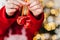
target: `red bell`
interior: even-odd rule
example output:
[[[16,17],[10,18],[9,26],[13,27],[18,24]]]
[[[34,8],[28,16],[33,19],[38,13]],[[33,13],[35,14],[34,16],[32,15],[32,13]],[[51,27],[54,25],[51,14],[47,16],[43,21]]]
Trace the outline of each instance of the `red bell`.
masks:
[[[29,25],[30,27],[32,23],[29,17],[27,16],[19,16],[17,19],[17,23],[20,25],[24,25],[25,28],[29,27]]]
[[[26,17],[22,16],[19,16],[17,19],[17,23],[20,25],[24,25],[26,21]]]
[[[20,25],[24,25],[26,22],[26,20],[29,20],[29,17],[25,16],[19,16],[17,19],[17,23]]]

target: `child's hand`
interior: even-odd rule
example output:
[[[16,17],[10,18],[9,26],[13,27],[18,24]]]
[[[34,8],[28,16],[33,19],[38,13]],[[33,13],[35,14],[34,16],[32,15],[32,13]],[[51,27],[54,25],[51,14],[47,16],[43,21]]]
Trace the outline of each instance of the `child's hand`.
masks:
[[[43,10],[42,6],[39,1],[40,0],[30,0],[30,5],[28,6],[29,10],[33,13],[34,16],[38,16],[40,13],[41,15],[41,13]]]
[[[14,14],[17,10],[21,9],[22,5],[27,5],[29,4],[21,0],[7,0],[5,5],[6,11],[6,13],[10,16],[14,15]]]

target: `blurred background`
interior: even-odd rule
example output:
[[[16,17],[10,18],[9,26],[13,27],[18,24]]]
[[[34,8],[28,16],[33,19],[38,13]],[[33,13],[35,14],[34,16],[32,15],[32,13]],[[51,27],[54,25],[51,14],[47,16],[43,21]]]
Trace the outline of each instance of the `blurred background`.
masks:
[[[36,33],[33,39],[34,40],[60,40],[60,0],[39,0],[42,5],[42,6],[44,9],[44,20],[42,26],[38,32],[37,31],[37,35]],[[4,5],[5,0],[3,1],[4,0],[0,0],[0,10]]]
[[[60,40],[60,0],[40,0],[40,2],[42,5],[44,9],[44,21],[41,28],[33,39],[34,40]]]

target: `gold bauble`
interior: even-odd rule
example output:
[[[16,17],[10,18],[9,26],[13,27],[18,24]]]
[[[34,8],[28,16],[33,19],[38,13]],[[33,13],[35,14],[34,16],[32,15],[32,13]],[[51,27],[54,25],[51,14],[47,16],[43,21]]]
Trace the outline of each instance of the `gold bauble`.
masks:
[[[46,3],[46,7],[50,8],[54,6],[54,2],[53,1],[49,1]]]
[[[44,34],[41,34],[41,40],[45,40],[45,38]]]
[[[50,27],[51,25],[51,30],[57,29],[56,28],[56,24],[53,22],[47,24],[49,24]]]
[[[51,14],[56,15],[54,16],[58,16],[58,12],[59,13],[57,9],[51,9]]]
[[[53,22],[47,24],[45,24],[44,27],[47,31],[50,31],[56,29],[56,24]]]
[[[33,40],[37,40],[41,38],[41,36],[42,35],[38,34],[33,38]]]
[[[56,34],[55,36],[54,34],[51,38],[53,39],[51,40],[56,40],[57,38]]]
[[[44,27],[47,31],[51,31],[51,26],[50,28],[49,24],[45,24]]]

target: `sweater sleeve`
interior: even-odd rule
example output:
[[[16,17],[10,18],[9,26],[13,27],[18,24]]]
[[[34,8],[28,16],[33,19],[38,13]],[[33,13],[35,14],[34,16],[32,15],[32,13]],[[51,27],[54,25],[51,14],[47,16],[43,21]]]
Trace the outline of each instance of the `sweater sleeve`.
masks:
[[[29,31],[33,34],[35,34],[40,28],[43,22],[44,18],[44,13],[42,12],[39,17],[41,18],[39,19],[37,19],[30,13],[27,15],[31,17],[30,18],[32,22],[32,27],[29,27]]]
[[[0,35],[3,35],[5,32],[11,25],[16,19],[18,15],[18,12],[17,15],[15,17],[11,18],[7,18],[6,16],[6,12],[5,7],[4,7],[0,9]]]

